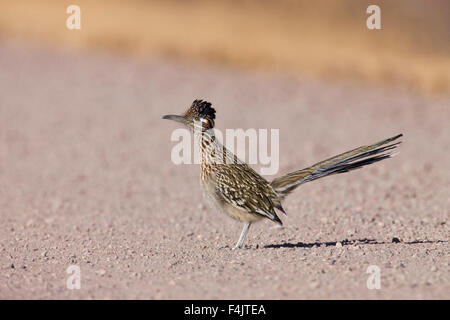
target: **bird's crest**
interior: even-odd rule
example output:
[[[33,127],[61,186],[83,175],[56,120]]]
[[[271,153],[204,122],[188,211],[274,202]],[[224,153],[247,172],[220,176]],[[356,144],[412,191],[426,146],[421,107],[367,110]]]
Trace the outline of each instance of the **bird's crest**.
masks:
[[[192,104],[183,117],[191,121],[197,121],[199,120],[205,123],[207,127],[213,128],[214,126],[215,113],[217,111],[213,108],[211,103],[203,100],[198,99],[194,100]]]
[[[213,105],[209,102],[202,100],[194,100],[190,108],[191,109],[192,109],[196,112],[199,117],[203,118],[207,118],[211,120],[215,120],[215,114],[216,110],[210,105]]]

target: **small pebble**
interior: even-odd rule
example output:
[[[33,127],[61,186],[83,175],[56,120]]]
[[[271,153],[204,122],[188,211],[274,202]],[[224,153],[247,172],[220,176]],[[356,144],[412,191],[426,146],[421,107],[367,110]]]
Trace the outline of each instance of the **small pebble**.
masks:
[[[101,276],[105,275],[106,273],[107,272],[103,269],[99,269],[101,270],[97,270],[96,273]]]
[[[392,238],[392,243],[400,243],[401,242],[399,238],[395,237]]]

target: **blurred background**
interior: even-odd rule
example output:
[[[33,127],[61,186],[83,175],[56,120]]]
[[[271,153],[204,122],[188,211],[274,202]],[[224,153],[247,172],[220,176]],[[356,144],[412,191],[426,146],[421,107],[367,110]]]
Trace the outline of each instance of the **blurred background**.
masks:
[[[450,2],[445,0],[424,1],[420,0],[377,1],[331,0],[308,1],[292,0],[216,0],[212,1],[196,0],[131,0],[127,1],[107,0],[8,0],[0,2],[0,39],[10,38],[32,40],[44,45],[54,45],[91,50],[104,50],[147,58],[160,58],[195,62],[267,72],[316,77],[338,81],[363,81],[371,84],[396,85],[432,94],[441,94],[450,91]],[[81,7],[81,30],[72,31],[65,28],[66,9],[71,3]],[[367,8],[371,3],[381,6],[381,30],[370,30],[366,29]]]
[[[396,299],[448,298],[450,283],[448,268],[448,220],[450,209],[450,132],[450,0],[340,1],[250,0],[121,0],[0,0],[0,298],[66,298],[289,299],[315,298]],[[163,114],[181,113],[197,98],[212,102],[217,111],[216,128],[244,128],[279,129],[279,176],[359,146],[404,133],[399,156],[359,171],[328,178],[303,186],[282,204],[289,215],[280,217],[284,224],[280,230],[267,221],[255,225],[247,237],[248,251],[217,250],[235,243],[242,225],[202,204],[198,165],[175,165],[171,160],[173,123],[160,119]],[[82,290],[69,290],[65,287],[68,265],[79,265],[82,273]],[[367,290],[367,265],[379,265],[382,269],[382,290]],[[367,9],[372,3],[381,6],[381,30],[366,29]],[[69,30],[66,26],[70,4],[81,8],[81,30]]]

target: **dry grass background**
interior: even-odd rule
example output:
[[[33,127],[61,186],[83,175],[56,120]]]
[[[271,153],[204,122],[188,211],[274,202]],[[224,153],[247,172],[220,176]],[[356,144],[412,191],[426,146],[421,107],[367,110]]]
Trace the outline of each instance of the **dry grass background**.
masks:
[[[450,2],[443,0],[426,1],[416,0],[376,1],[332,0],[306,1],[282,0],[278,1],[258,0],[217,0],[213,1],[193,0],[131,0],[127,1],[109,0],[9,0],[0,2],[0,38],[32,39],[48,44],[66,45],[72,48],[88,48],[112,50],[138,56],[167,58],[224,65],[233,67],[330,79],[334,81],[351,79],[375,84],[396,85],[430,93],[450,93]],[[382,19],[382,30],[369,31],[366,27],[366,9],[369,4],[377,4],[381,7]],[[82,29],[71,31],[65,28],[66,9],[71,4],[80,5],[82,14]]]

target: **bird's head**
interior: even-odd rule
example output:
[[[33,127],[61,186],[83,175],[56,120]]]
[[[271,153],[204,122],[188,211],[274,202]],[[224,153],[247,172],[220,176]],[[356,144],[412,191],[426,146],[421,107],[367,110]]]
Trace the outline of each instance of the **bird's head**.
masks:
[[[172,120],[183,124],[189,128],[193,130],[198,130],[205,131],[214,128],[215,109],[211,107],[211,103],[201,100],[195,100],[185,113],[181,115],[166,115],[161,118],[165,119]]]

